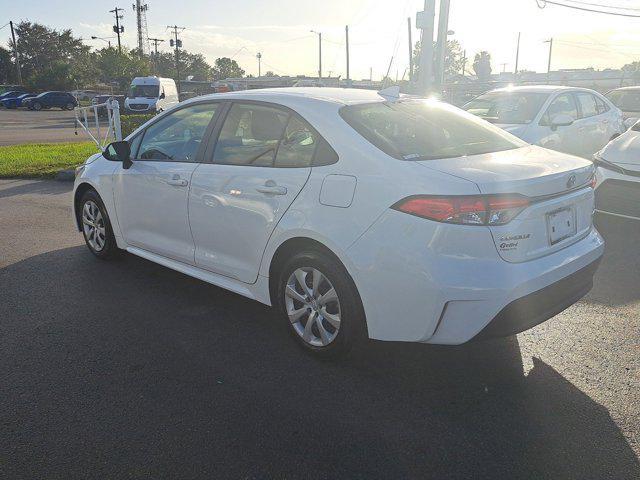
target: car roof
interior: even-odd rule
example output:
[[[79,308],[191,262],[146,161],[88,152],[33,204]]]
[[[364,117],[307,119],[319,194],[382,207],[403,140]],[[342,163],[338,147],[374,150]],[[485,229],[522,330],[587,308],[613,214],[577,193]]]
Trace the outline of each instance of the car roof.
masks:
[[[495,89],[490,92],[515,92],[538,93],[552,93],[562,91],[581,91],[590,90],[583,88],[579,87],[575,87],[554,85],[528,85],[524,86],[520,86],[506,87]]]
[[[609,93],[617,91],[631,91],[640,92],[640,86],[625,86],[627,87],[622,87],[611,90]]]
[[[312,87],[287,87],[285,88],[275,88],[248,90],[220,93],[196,97],[188,101],[200,101],[204,99],[229,99],[258,100],[277,103],[290,104],[314,102],[329,103],[347,105],[377,102],[381,102],[386,100],[375,91],[359,89]]]

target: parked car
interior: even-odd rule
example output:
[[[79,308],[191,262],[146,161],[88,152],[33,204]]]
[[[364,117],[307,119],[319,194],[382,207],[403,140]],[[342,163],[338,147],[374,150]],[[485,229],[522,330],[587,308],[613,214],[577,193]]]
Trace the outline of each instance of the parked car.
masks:
[[[49,92],[44,92],[34,97],[23,100],[23,106],[27,107],[30,110],[34,110],[38,111],[44,109],[56,107],[65,110],[73,110],[78,104],[76,98],[68,92],[56,91],[47,91]]]
[[[103,153],[92,156],[77,171],[73,200],[77,225],[90,251],[99,258],[113,257],[120,249],[275,307],[299,344],[318,355],[344,354],[362,334],[372,339],[458,345],[475,338],[511,335],[545,321],[587,294],[605,244],[592,224],[594,164],[590,161],[533,146],[451,105],[379,92],[347,89],[288,88],[200,96],[151,119],[121,142],[111,143]]]
[[[125,108],[124,106],[125,96],[123,95],[96,95],[91,101],[92,105],[98,105],[106,103],[109,100],[114,99],[118,101],[120,112],[124,112]],[[98,112],[99,116],[107,116],[107,111],[105,107],[99,107]]]
[[[5,99],[14,98],[19,96],[25,93],[27,93],[25,90],[21,89],[17,90],[11,90],[4,93],[0,95],[0,101],[4,100]]]
[[[152,113],[161,112],[178,104],[179,100],[176,84],[173,79],[152,76],[150,77],[137,77],[133,79],[129,91],[125,100],[125,107],[128,112],[133,113]]]
[[[0,85],[0,96],[5,93],[11,91],[25,91],[24,87],[20,85]]]
[[[637,122],[640,118],[640,89],[639,85],[634,87],[624,87],[613,90],[606,94],[607,98],[622,111],[626,127],[629,128]]]
[[[25,99],[33,97],[37,95],[33,93],[24,93],[15,97],[3,98],[0,102],[5,108],[12,109],[20,107]]]
[[[99,92],[91,90],[76,90],[69,92],[79,101],[89,101],[93,99],[96,95],[99,95]]]
[[[529,143],[580,156],[590,158],[613,138],[625,130],[621,111],[607,99],[595,91],[582,88],[551,86],[524,86],[498,89],[484,94],[464,105],[464,109],[504,129]]]
[[[628,218],[640,219],[640,120],[626,132],[612,141],[602,150],[595,155],[594,159],[597,169],[596,209],[601,212]]]

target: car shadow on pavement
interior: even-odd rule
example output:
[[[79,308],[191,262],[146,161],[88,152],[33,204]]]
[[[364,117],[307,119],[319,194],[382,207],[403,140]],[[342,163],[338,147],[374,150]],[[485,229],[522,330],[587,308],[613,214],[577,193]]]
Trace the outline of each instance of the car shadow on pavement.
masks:
[[[318,361],[299,350],[270,308],[130,255],[111,263],[95,259],[81,246],[50,252],[0,268],[0,364],[2,444],[0,461],[9,478],[395,478],[482,478],[627,479],[640,478],[639,460],[606,409],[536,357],[526,374],[517,337],[453,347],[373,342],[342,361]]]
[[[0,185],[0,199],[14,196],[36,194],[36,195],[63,194],[69,192],[73,189],[73,182],[60,182],[44,181],[33,179],[5,179]]]
[[[595,225],[605,240],[605,254],[594,280],[594,288],[588,296],[585,301],[610,305],[622,305],[640,301],[640,256],[638,252],[638,239],[640,239],[640,221],[626,219],[598,213],[595,218]]]

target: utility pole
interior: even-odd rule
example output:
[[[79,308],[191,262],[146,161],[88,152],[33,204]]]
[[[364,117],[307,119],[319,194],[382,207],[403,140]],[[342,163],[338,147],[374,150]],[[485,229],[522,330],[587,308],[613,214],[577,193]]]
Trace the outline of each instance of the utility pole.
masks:
[[[256,56],[256,57],[258,60],[258,77],[261,77],[261,60],[262,56],[260,52],[258,52]]]
[[[178,29],[181,32],[185,30],[185,27],[180,27],[175,25],[166,27],[173,30],[174,35],[174,39],[170,39],[170,45],[175,47],[175,55],[176,69],[177,85],[178,95],[181,90],[180,81],[179,58],[179,48],[182,47],[182,41],[178,37]]]
[[[519,32],[518,35],[516,53],[515,65],[514,74],[518,75],[517,74],[518,72],[519,60],[519,54],[520,46],[521,32]]]
[[[542,43],[549,43],[548,65],[547,74],[547,80],[548,84],[550,80],[551,64],[552,56],[553,38],[550,38],[550,39]]]
[[[22,85],[22,77],[21,70],[19,53],[15,37],[14,26],[12,21],[10,21],[10,27],[13,44],[14,50],[14,54],[16,65],[17,80],[19,85]]]
[[[154,63],[154,69],[156,73],[157,75],[158,73],[158,67],[157,63],[158,57],[158,44],[165,41],[164,39],[152,38],[148,38],[148,40],[154,44],[154,55],[153,59]]]
[[[433,42],[435,9],[435,0],[425,0],[424,5],[424,10],[416,14],[416,27],[422,30],[420,60],[419,67],[418,90],[420,94],[427,95],[431,92],[432,86],[433,60]]]
[[[506,71],[506,65],[507,67],[508,63],[501,63],[502,69],[502,73],[505,73]]]
[[[446,50],[447,40],[449,32],[448,27],[450,4],[450,0],[440,0],[440,6],[438,22],[438,30],[435,63],[435,72],[434,76],[436,89],[441,90],[444,83],[444,62]]]
[[[411,19],[409,16],[407,19],[408,30],[409,64],[409,80],[411,84],[414,79],[414,74],[413,53],[412,30]]]
[[[347,87],[351,87],[350,72],[350,61],[349,40],[349,28],[348,24],[345,28],[346,53],[346,71]]]
[[[121,42],[121,35],[124,31],[124,27],[120,25],[119,20],[124,17],[118,13],[124,10],[115,6],[114,10],[109,11],[109,13],[114,13],[115,17],[116,25],[113,26],[113,30],[117,35],[118,45],[118,49],[120,55],[122,53]]]
[[[318,35],[319,41],[319,65],[318,74],[319,80],[321,83],[322,79],[322,34],[323,33],[312,30],[311,29],[311,33],[314,33]]]

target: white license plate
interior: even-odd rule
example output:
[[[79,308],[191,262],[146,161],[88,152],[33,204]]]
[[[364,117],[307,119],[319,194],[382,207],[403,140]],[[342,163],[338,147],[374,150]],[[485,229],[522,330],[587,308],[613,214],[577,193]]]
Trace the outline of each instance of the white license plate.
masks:
[[[547,224],[550,243],[553,245],[576,234],[576,225],[575,212],[572,207],[567,207],[547,213]]]

